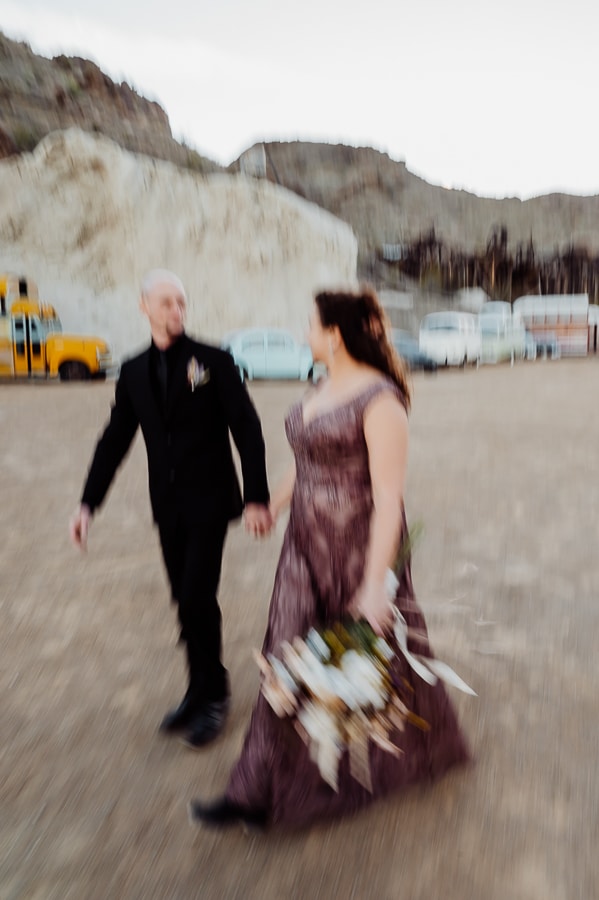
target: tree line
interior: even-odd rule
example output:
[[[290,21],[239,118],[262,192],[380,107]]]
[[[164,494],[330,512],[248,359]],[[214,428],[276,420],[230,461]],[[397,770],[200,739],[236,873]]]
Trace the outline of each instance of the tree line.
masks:
[[[557,249],[551,254],[538,254],[531,236],[529,243],[520,243],[512,252],[508,247],[508,232],[506,226],[497,226],[491,233],[485,251],[468,253],[451,247],[436,235],[434,228],[410,243],[403,245],[392,262],[386,257],[387,264],[397,266],[405,275],[418,282],[422,288],[434,288],[449,292],[467,288],[482,288],[491,299],[511,302],[519,296],[531,294],[588,294],[590,303],[599,303],[599,256],[593,256],[583,247],[571,246],[564,250]],[[381,250],[378,258],[385,258]]]

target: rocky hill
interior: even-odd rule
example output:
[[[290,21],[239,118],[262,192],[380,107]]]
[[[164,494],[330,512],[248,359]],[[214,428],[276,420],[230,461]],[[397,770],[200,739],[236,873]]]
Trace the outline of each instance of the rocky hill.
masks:
[[[0,270],[29,276],[37,284],[40,298],[55,305],[66,329],[93,333],[108,339],[118,359],[147,339],[147,328],[138,308],[139,284],[146,269],[163,266],[179,273],[189,293],[189,332],[217,342],[233,328],[261,325],[283,326],[303,337],[315,289],[355,282],[357,242],[350,228],[324,210],[269,182],[224,174],[203,175],[123,150],[105,137],[73,129],[47,135],[33,152],[0,161]]]
[[[380,291],[394,291],[390,303],[406,307],[406,314],[396,313],[395,323],[415,329],[420,315],[431,307],[452,305],[462,291],[474,288],[494,299],[512,300],[523,293],[588,293],[592,302],[599,303],[599,196],[585,197],[553,194],[524,201],[514,198],[498,200],[432,185],[409,171],[405,164],[373,149],[304,142],[270,143],[252,146],[228,170],[232,175],[241,171],[280,186],[331,213],[351,227],[358,240],[358,276],[374,283]],[[32,150],[47,133],[74,127],[93,134],[106,136],[127,150],[177,164],[204,175],[225,170],[173,139],[167,115],[160,105],[144,98],[127,84],[116,84],[89,60],[61,56],[50,60],[33,53],[27,44],[11,41],[0,33],[0,157],[14,157]],[[1,223],[0,237],[10,242],[21,226],[19,218],[10,212]],[[41,194],[43,222],[57,215],[53,193]],[[85,234],[93,229],[94,214],[80,222],[78,209],[73,217]],[[26,273],[45,263],[28,250]],[[92,292],[100,275],[90,267],[87,277]],[[2,246],[0,269],[6,269],[10,255]],[[77,145],[72,138],[67,141],[71,154]],[[251,243],[257,236],[248,232],[244,239]],[[247,248],[236,248],[235,253],[251,254]],[[290,232],[284,240],[294,242]]]
[[[46,134],[75,126],[85,131],[104,134],[126,149],[168,161],[206,173],[222,170],[220,166],[173,139],[167,114],[158,103],[147,100],[125,83],[116,84],[92,62],[81,58],[61,56],[50,59],[34,54],[27,44],[10,40],[0,32],[0,158],[33,149]]]
[[[429,183],[409,171],[405,165],[374,149],[304,142],[264,143],[267,178],[322,206],[349,223],[359,236],[361,255],[366,256],[385,244],[408,243],[434,230],[438,236],[449,244],[472,250],[485,248],[492,232],[501,225],[507,227],[509,250],[532,239],[541,253],[575,245],[599,254],[599,195],[588,197],[554,194],[523,201],[517,198],[499,199],[482,198],[466,191],[446,189]],[[239,169],[239,160],[230,169]]]
[[[528,200],[482,198],[462,190],[451,190],[432,185],[410,172],[403,163],[373,149],[303,142],[264,143],[262,175],[321,206],[351,225],[359,241],[359,274],[385,285],[427,284],[447,292],[468,287],[481,287],[499,298],[512,299],[514,293],[538,292],[539,282],[544,293],[583,291],[599,302],[599,196],[581,197],[554,193]],[[258,159],[260,145],[254,146],[229,168],[233,171],[243,167],[244,159]]]

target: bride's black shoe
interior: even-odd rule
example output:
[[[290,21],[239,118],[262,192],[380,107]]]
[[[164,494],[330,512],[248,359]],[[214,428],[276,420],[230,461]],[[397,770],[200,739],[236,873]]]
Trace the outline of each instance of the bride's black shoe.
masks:
[[[243,826],[245,830],[262,830],[266,827],[268,818],[265,810],[249,809],[230,802],[225,797],[211,804],[204,804],[198,801],[191,801],[188,805],[189,820],[192,825],[213,828],[225,828],[239,824]]]

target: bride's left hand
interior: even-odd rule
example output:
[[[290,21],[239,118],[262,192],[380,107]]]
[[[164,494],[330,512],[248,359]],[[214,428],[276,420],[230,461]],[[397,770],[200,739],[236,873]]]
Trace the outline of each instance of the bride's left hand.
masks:
[[[357,593],[351,608],[352,615],[358,618],[366,618],[376,634],[382,635],[392,629],[394,618],[393,611],[394,607],[385,582],[364,582]]]

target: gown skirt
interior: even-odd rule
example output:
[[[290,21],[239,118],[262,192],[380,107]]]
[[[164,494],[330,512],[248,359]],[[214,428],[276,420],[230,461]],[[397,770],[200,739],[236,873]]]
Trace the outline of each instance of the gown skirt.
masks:
[[[372,511],[372,496],[363,419],[368,404],[382,391],[392,392],[403,402],[401,395],[393,383],[382,378],[342,405],[304,422],[302,403],[292,406],[285,420],[286,433],[295,457],[296,477],[289,519],[276,572],[262,652],[280,657],[281,643],[344,617],[362,579]],[[469,760],[469,751],[451,702],[441,681],[431,686],[414,673],[400,653],[394,663],[395,673],[410,685],[407,706],[430,726],[426,731],[408,722],[403,732],[391,735],[394,742],[403,752],[397,757],[369,742],[372,791],[366,789],[350,775],[348,753],[341,759],[337,792],[325,782],[292,721],[277,716],[260,693],[254,708],[240,756],[231,773],[225,796],[231,802],[247,808],[266,811],[270,825],[304,826],[317,820],[353,813],[367,804],[417,782],[437,779],[452,766]],[[413,652],[432,658],[424,616],[415,599],[408,557],[400,575],[395,601],[409,628],[408,648]],[[403,530],[408,533],[403,511]]]

